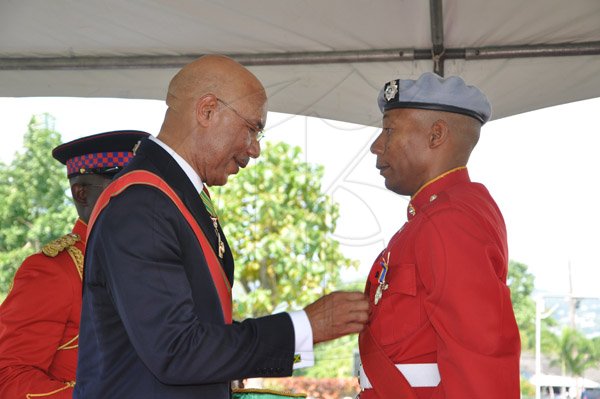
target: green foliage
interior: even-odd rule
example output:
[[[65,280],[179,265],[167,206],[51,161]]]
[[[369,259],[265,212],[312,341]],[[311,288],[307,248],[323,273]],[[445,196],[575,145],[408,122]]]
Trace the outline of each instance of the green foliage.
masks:
[[[315,347],[315,366],[310,368],[295,370],[294,375],[301,375],[314,378],[336,378],[352,376],[354,371],[353,369],[354,363],[354,353],[358,353],[358,337],[355,333],[354,335],[345,336],[332,341],[320,344]]]
[[[315,378],[299,376],[294,375],[293,377],[281,378],[269,378],[263,379],[264,387],[276,391],[294,393],[301,393],[307,395],[308,398],[323,399],[356,398],[360,390],[356,377],[341,377]]]
[[[339,283],[341,270],[357,265],[341,254],[339,243],[332,238],[338,216],[338,206],[321,192],[322,166],[302,162],[300,148],[281,143],[275,145],[267,143],[258,162],[231,179],[227,185],[214,190],[217,208],[236,261],[235,316],[239,318],[269,314],[276,309],[298,309],[336,288]]]
[[[533,399],[535,396],[535,385],[531,384],[528,380],[521,376],[520,381],[521,398],[524,399],[531,398]]]
[[[236,318],[240,318],[270,314],[276,309],[299,309],[326,293],[336,289],[341,289],[340,274],[345,268],[356,267],[356,263],[344,257],[339,248],[339,243],[332,238],[338,216],[338,206],[320,191],[324,167],[303,162],[300,148],[279,143],[267,145],[257,163],[232,178],[228,184],[215,190],[215,197],[221,218],[236,261],[235,312]],[[357,348],[357,337],[352,335],[315,347],[316,366],[300,372],[313,377],[335,377],[352,375],[353,353]],[[342,289],[352,289],[356,287],[346,286]],[[362,281],[358,289],[362,291]]]
[[[45,243],[70,231],[77,214],[67,193],[68,187],[65,168],[51,157],[51,149],[62,143],[60,134],[53,129],[54,119],[47,114],[32,117],[23,142],[24,151],[17,153],[10,165],[0,164],[0,296],[6,295],[16,269],[28,255],[39,251]]]
[[[535,344],[535,323],[536,305],[531,296],[534,288],[534,276],[528,272],[528,268],[525,264],[513,261],[509,261],[509,271],[507,283],[511,291],[511,299],[517,323],[521,334],[522,348],[525,350],[534,350]]]
[[[598,339],[591,340],[585,337],[582,333],[575,329],[566,326],[559,335],[546,336],[545,346],[552,351],[554,356],[553,363],[561,366],[563,374],[578,377],[582,377],[586,370],[600,364],[600,357],[598,351]]]
[[[600,360],[600,336],[599,336],[597,337],[596,337],[591,340],[591,344],[592,350],[594,354],[595,358]]]

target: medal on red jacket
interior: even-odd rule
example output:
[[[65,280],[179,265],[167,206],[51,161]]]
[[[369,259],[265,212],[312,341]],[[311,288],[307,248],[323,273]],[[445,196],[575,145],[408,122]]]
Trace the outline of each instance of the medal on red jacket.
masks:
[[[387,259],[382,258],[380,264],[382,268],[378,280],[379,285],[376,290],[374,298],[374,303],[376,306],[381,299],[384,291],[388,289],[388,284],[385,279],[387,274],[388,269],[388,265],[390,253],[388,251],[387,255]]]

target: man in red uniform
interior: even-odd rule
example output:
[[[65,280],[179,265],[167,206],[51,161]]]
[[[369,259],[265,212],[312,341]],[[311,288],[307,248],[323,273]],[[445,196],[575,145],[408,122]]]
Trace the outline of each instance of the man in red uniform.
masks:
[[[66,166],[73,198],[79,217],[72,232],[45,245],[41,252],[28,257],[17,271],[11,291],[0,307],[0,398],[7,399],[47,397],[53,399],[71,398],[75,377],[81,304],[81,292],[87,223],[94,205],[100,193],[110,182],[112,178],[133,156],[133,148],[140,139],[146,137],[147,133],[135,131],[115,131],[84,137],[56,147],[51,154]]]
[[[371,146],[371,152],[377,156],[376,164],[389,190],[410,197],[406,222],[376,259],[368,276],[366,290],[372,304],[369,325],[359,336],[362,366],[360,371],[361,399],[443,398],[448,399],[511,399],[520,397],[519,378],[520,339],[506,282],[508,259],[506,228],[501,212],[485,187],[470,180],[466,165],[471,152],[478,140],[481,126],[490,118],[491,108],[484,94],[458,77],[443,78],[428,72],[416,80],[396,80],[386,83],[377,100],[383,115],[383,130]]]

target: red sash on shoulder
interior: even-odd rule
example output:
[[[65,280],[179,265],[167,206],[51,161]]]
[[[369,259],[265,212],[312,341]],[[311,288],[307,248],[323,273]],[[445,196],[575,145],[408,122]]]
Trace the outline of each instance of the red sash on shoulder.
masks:
[[[110,199],[117,196],[130,186],[138,184],[148,185],[158,189],[164,193],[177,207],[186,220],[196,236],[201,247],[209,268],[210,273],[218,294],[225,321],[228,325],[232,323],[232,307],[231,286],[213,249],[194,217],[174,191],[162,178],[148,171],[142,170],[136,170],[123,175],[109,185],[101,194],[92,212],[88,225],[88,237],[97,218],[101,212],[108,204]]]

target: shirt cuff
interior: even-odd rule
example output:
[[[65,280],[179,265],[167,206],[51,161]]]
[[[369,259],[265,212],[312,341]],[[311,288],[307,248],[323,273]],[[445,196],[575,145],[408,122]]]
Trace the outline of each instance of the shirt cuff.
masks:
[[[292,321],[295,335],[295,348],[293,369],[298,369],[313,366],[314,362],[313,337],[310,322],[306,314],[303,310],[288,313]]]

